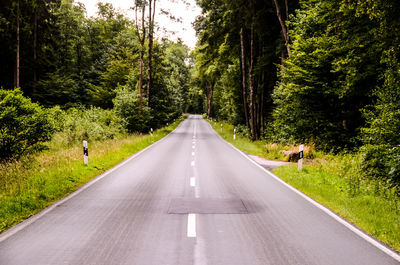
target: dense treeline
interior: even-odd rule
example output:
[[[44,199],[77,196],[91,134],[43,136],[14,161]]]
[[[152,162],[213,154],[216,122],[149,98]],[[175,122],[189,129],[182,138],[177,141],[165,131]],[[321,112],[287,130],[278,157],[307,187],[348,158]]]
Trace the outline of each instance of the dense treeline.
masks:
[[[199,94],[204,94],[204,111],[210,117],[216,117],[233,123],[253,139],[265,138],[274,142],[315,144],[317,149],[336,152],[361,150],[364,155],[363,172],[370,177],[388,178],[396,182],[400,181],[400,142],[398,135],[400,128],[400,90],[399,86],[400,60],[400,36],[398,32],[400,5],[398,1],[369,0],[363,1],[308,0],[273,0],[269,1],[253,0],[228,1],[224,0],[197,0],[204,13],[196,21],[196,28],[199,40],[195,53],[196,59],[192,81]]]
[[[111,4],[98,2],[98,14],[94,17],[87,17],[84,5],[72,0],[31,1],[23,0],[11,1],[1,0],[0,5],[0,56],[2,60],[0,67],[1,104],[0,123],[1,132],[0,141],[0,159],[9,158],[40,149],[40,142],[50,139],[52,134],[64,130],[65,134],[80,125],[69,121],[74,118],[89,126],[93,122],[90,117],[97,117],[96,128],[88,128],[79,140],[90,137],[88,130],[101,131],[105,137],[115,137],[115,127],[120,132],[147,132],[152,128],[158,128],[176,118],[188,109],[190,65],[189,48],[180,42],[173,42],[166,39],[154,39],[155,18],[154,7],[156,1],[131,1],[135,8],[129,12],[142,13],[133,21],[115,10]],[[24,120],[23,115],[40,115],[43,124],[51,124],[53,128],[47,128],[32,120]],[[52,118],[56,113],[61,121],[55,122]],[[76,115],[80,112],[84,113],[79,117],[87,117],[82,120]]]

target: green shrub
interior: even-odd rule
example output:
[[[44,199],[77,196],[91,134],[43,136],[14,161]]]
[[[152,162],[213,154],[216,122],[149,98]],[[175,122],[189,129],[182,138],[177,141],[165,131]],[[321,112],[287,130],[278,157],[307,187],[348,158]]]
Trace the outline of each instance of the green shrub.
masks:
[[[23,96],[22,91],[18,89],[12,90],[1,90],[0,91],[0,160],[5,160],[13,158],[17,158],[24,154],[30,153],[44,148],[43,142],[50,140],[54,130],[53,124],[50,121],[49,112],[37,104],[36,103],[32,103],[30,99]]]
[[[55,138],[58,145],[70,145],[84,140],[91,141],[109,139],[113,139],[125,131],[121,123],[121,119],[117,117],[115,111],[111,110],[106,110],[96,107],[92,107],[88,109],[81,107],[73,108],[63,111],[57,107],[51,109],[51,113],[55,115],[53,121],[58,132]]]
[[[364,154],[363,162],[366,175],[372,178],[388,179],[395,184],[400,185],[400,137],[399,139],[400,123],[400,62],[396,57],[396,50],[387,51],[382,61],[386,63],[387,67],[384,76],[384,85],[375,91],[377,102],[372,111],[365,111],[365,115],[369,126],[362,130],[362,134],[365,145],[363,148]]]
[[[140,116],[138,113],[138,103],[139,99],[137,91],[133,91],[126,87],[122,87],[117,90],[117,95],[113,101],[115,110],[117,114],[122,120],[125,127],[129,132],[146,132],[150,129],[149,126],[149,122],[151,119],[150,108],[146,106],[147,104],[145,98],[143,98],[142,106],[142,110]]]

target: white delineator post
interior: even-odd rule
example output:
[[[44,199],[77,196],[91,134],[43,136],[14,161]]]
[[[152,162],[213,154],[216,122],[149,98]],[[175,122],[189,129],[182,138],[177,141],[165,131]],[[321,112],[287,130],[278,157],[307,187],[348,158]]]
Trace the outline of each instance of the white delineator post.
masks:
[[[236,137],[236,127],[234,130],[233,138],[235,141]]]
[[[88,165],[88,146],[87,141],[83,141],[83,146],[84,160],[84,164],[87,165]]]
[[[222,131],[222,122],[221,124],[221,133]]]
[[[153,135],[153,128],[151,128],[150,133],[152,137]]]
[[[299,155],[298,166],[298,170],[302,170],[303,160],[303,153],[304,145],[300,145],[299,148]]]

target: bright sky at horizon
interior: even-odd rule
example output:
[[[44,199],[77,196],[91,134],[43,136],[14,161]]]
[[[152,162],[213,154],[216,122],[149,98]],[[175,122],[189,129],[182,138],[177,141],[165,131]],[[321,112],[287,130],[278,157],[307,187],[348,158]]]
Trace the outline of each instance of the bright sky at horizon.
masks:
[[[194,0],[185,0],[189,4],[185,4],[182,0],[157,0],[156,5],[156,16],[155,20],[157,25],[167,30],[167,33],[162,33],[160,37],[167,36],[171,39],[176,40],[179,38],[192,49],[195,47],[196,41],[195,31],[193,28],[191,23],[195,20],[196,16],[201,15],[201,10],[197,5]],[[130,18],[134,18],[134,11],[129,8],[133,6],[133,0],[75,0],[78,2],[84,3],[89,17],[90,16],[95,16],[97,11],[97,2],[110,3],[117,9],[119,9]],[[165,15],[161,14],[161,9],[170,11],[171,15],[177,18],[181,18],[182,22],[180,23],[172,21]]]

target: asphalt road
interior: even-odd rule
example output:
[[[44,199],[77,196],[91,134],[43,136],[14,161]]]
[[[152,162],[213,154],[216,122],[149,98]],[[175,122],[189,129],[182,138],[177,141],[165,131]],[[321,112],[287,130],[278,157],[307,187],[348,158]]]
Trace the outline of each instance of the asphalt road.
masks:
[[[173,133],[120,166],[44,212],[0,236],[0,265],[107,264],[148,264],[161,265],[194,264],[198,265],[215,264],[239,265],[254,264],[308,264],[339,264],[370,265],[399,264],[396,254],[362,235],[308,200],[260,168],[220,138],[200,116],[190,116]]]

